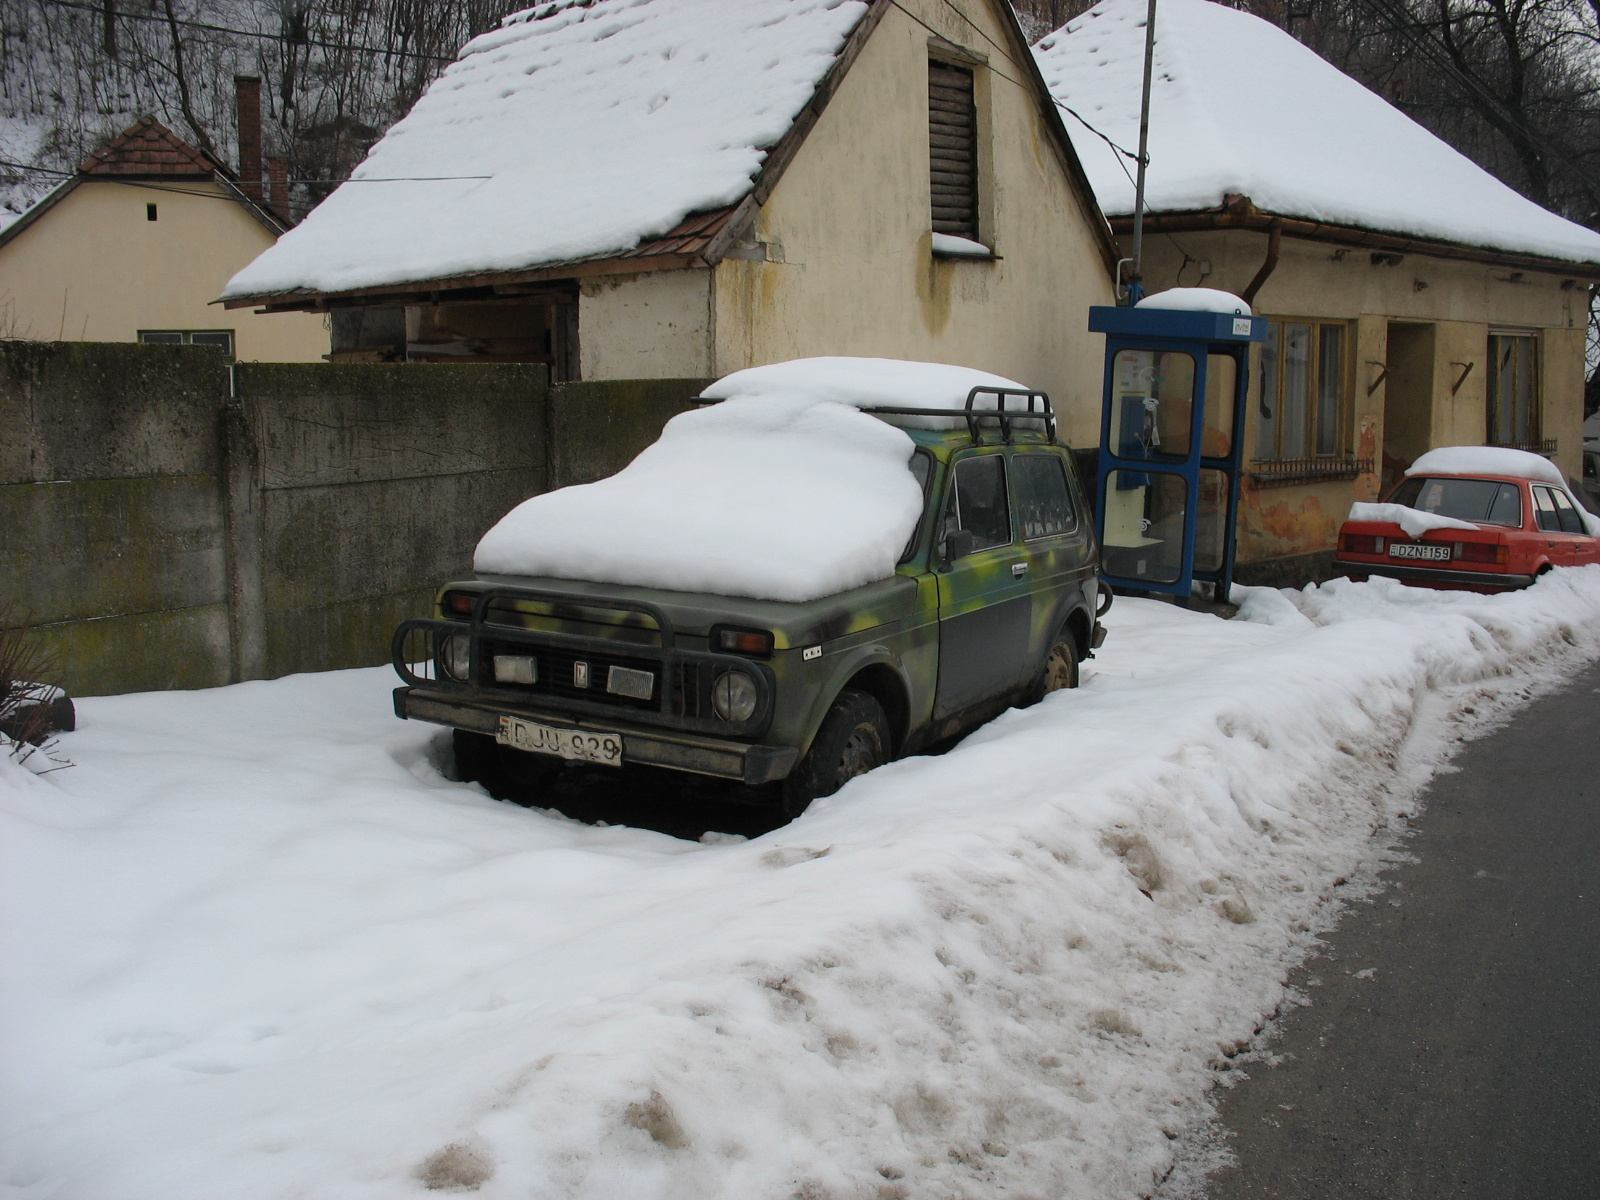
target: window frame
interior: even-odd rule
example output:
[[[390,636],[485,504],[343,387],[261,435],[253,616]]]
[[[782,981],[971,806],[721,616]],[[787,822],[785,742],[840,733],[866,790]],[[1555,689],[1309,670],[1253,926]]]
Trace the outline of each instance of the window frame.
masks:
[[[193,338],[197,335],[227,335],[228,344],[224,351],[227,362],[235,361],[237,346],[236,329],[138,329],[136,333],[136,340],[139,344],[152,345],[194,345]],[[175,335],[181,338],[180,342],[161,341],[159,342],[148,340],[148,336],[153,334],[166,336]]]
[[[1542,380],[1540,370],[1540,338],[1537,329],[1490,327],[1485,345],[1485,360],[1488,366],[1484,397],[1485,409],[1485,445],[1530,449],[1542,444]],[[1504,436],[1499,436],[1497,416],[1497,390],[1500,384],[1501,370],[1496,341],[1521,342],[1528,346],[1527,377],[1528,381],[1527,410],[1528,437],[1521,439],[1516,438],[1514,429]],[[1514,408],[1509,417],[1513,426],[1517,423]]]
[[[1355,323],[1350,320],[1276,315],[1269,317],[1269,339],[1258,353],[1255,389],[1254,462],[1262,463],[1336,461],[1349,457],[1353,423]],[[1305,325],[1310,331],[1305,373],[1306,383],[1303,444],[1286,450],[1284,443],[1284,382],[1287,371],[1286,328]],[[1332,450],[1318,450],[1323,428],[1324,337],[1328,329],[1339,329],[1339,379],[1335,404]],[[1270,419],[1263,415],[1268,405],[1266,360],[1269,344],[1274,349],[1271,430],[1274,445],[1263,444],[1263,424]]]

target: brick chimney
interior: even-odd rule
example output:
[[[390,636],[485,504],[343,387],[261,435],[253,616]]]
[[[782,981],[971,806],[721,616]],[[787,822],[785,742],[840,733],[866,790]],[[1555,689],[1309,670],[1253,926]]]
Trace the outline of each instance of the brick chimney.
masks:
[[[259,204],[263,203],[262,170],[261,81],[259,77],[235,76],[239,156],[238,174],[241,188],[245,195]]]
[[[266,160],[268,172],[268,183],[270,206],[285,223],[293,223],[290,206],[288,176],[288,159],[280,156],[269,156]]]

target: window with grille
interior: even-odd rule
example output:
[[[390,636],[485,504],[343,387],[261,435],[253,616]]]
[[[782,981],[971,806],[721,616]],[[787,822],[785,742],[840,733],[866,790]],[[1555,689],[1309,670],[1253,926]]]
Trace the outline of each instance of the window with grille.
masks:
[[[929,117],[930,183],[933,231],[978,241],[977,196],[976,117],[973,71],[931,59],[929,65]]]
[[[1305,459],[1341,455],[1346,449],[1344,431],[1348,401],[1346,353],[1348,328],[1342,323],[1275,321],[1269,323],[1268,337],[1262,349],[1257,459],[1263,461]]]
[[[1490,334],[1488,341],[1489,369],[1487,385],[1487,444],[1515,446],[1536,450],[1540,434],[1537,408],[1536,338],[1533,334]]]

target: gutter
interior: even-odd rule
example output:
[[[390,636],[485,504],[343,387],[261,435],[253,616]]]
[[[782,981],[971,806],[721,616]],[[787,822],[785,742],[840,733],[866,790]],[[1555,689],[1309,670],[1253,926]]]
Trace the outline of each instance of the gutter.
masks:
[[[1256,295],[1272,274],[1278,264],[1280,253],[1282,226],[1281,220],[1274,220],[1270,226],[1267,253],[1262,265],[1255,276],[1240,294],[1240,298],[1248,305],[1253,307]]]
[[[1457,243],[1383,233],[1364,229],[1270,214],[1254,208],[1245,197],[1243,204],[1231,203],[1223,208],[1145,215],[1146,231],[1193,232],[1225,229],[1248,229],[1270,233],[1275,224],[1281,233],[1304,240],[1477,263],[1565,276],[1569,278],[1600,281],[1600,262],[1582,262],[1461,245]],[[1111,217],[1111,227],[1119,234],[1131,234],[1132,215]]]

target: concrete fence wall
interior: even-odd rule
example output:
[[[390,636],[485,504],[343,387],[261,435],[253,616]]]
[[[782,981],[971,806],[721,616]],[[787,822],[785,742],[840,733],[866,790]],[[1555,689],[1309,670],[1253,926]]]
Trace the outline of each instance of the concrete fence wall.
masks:
[[[703,385],[703,380],[617,381],[550,386],[538,365],[241,364],[230,370],[216,349],[117,344],[0,342],[0,628],[24,627],[59,666],[59,683],[78,695],[211,686],[233,681],[386,662],[390,634],[399,619],[426,612],[439,582],[469,573],[473,547],[484,530],[519,500],[550,488],[603,477],[623,467]]]

